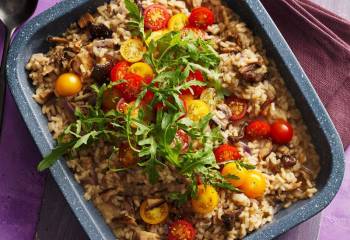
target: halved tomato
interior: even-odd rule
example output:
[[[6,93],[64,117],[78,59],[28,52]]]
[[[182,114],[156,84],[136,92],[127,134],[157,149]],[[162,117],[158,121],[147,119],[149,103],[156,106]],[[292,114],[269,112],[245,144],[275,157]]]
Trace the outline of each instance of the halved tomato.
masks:
[[[188,17],[183,13],[179,13],[171,17],[168,23],[168,28],[173,31],[179,31],[186,27],[188,23]]]
[[[215,20],[214,19],[214,14],[209,8],[203,7],[200,7],[193,9],[190,15],[189,20],[190,26],[205,30],[206,30],[208,26],[213,24]]]
[[[160,30],[161,29],[166,28],[167,25],[170,18],[170,15],[168,11],[165,6],[158,4],[153,4],[145,9],[144,14],[144,21],[145,27],[146,27],[154,31]]]
[[[168,240],[194,240],[196,235],[196,231],[192,224],[189,222],[185,220],[177,220],[169,227]]]
[[[205,87],[203,86],[199,86],[193,85],[195,86],[191,86],[192,91],[193,89],[193,94],[190,89],[186,89],[182,91],[182,94],[185,95],[192,95],[196,98],[199,98],[203,91],[204,91]],[[194,72],[190,72],[190,73],[186,81],[196,80],[202,82],[204,82],[204,77],[200,70],[195,70]]]
[[[121,61],[114,66],[111,71],[111,75],[110,77],[112,82],[117,82],[119,80],[123,79],[125,75],[128,71],[130,64],[126,61]]]
[[[132,73],[126,73],[124,77],[123,76],[123,81],[115,86],[115,87],[119,92],[121,96],[122,97],[128,102],[133,101],[137,99],[138,95],[142,90],[142,89],[144,82],[142,77]]]
[[[246,100],[233,97],[235,98],[230,98],[227,103],[232,113],[231,118],[232,121],[236,121],[240,120],[245,117],[248,107],[248,103]]]
[[[217,162],[223,162],[231,160],[237,160],[241,158],[241,155],[236,147],[231,145],[225,144],[221,145],[218,148],[214,149],[214,154]]]
[[[129,62],[134,63],[142,60],[144,54],[146,50],[145,46],[144,46],[142,41],[139,39],[129,39],[121,44],[120,51],[121,55],[123,58],[125,60]]]

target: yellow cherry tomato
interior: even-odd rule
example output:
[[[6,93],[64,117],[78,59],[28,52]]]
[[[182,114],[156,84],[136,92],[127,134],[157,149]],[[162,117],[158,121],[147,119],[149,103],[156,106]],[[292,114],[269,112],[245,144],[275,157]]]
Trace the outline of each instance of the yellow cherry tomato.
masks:
[[[264,175],[260,172],[256,170],[250,170],[247,175],[246,178],[245,182],[240,187],[240,188],[244,194],[250,198],[258,198],[263,196],[265,192],[266,188],[266,179]]]
[[[169,214],[169,208],[167,203],[160,199],[148,199],[141,204],[140,209],[140,215],[143,221],[147,223],[152,225],[161,223],[166,220]],[[153,208],[152,204],[153,205],[155,206]]]
[[[152,68],[147,63],[139,62],[131,65],[128,70],[130,72],[138,75],[144,78],[151,77],[149,78],[153,78],[154,73]]]
[[[146,43],[149,44],[150,44],[151,41],[154,41],[155,42],[162,38],[163,36],[170,32],[170,30],[166,29],[161,29],[163,30],[153,31],[150,35],[146,40]]]
[[[168,26],[169,30],[175,31],[179,31],[185,28],[188,23],[188,17],[183,13],[179,13],[171,17],[168,23]]]
[[[122,56],[126,61],[134,63],[139,61],[142,60],[144,54],[146,50],[144,46],[142,41],[138,39],[129,39],[121,44],[120,52]]]
[[[248,173],[248,170],[238,165],[239,164],[235,162],[231,162],[227,164],[226,164],[222,170],[221,173],[224,177],[227,176],[227,181],[235,187],[239,187],[245,183]],[[229,175],[232,175],[238,177],[238,179],[234,178],[229,178]]]
[[[188,100],[187,102],[186,100],[187,112],[187,116],[193,121],[198,121],[202,118],[210,113],[210,109],[208,105],[204,101],[200,100]]]
[[[60,96],[66,97],[68,96],[72,96],[78,93],[82,89],[82,85],[81,80],[79,76],[73,73],[65,73],[61,75],[60,75],[58,79],[56,80],[55,87],[56,93]]]
[[[195,198],[191,200],[192,206],[193,208],[196,213],[205,214],[212,212],[217,206],[219,202],[219,195],[215,188],[209,185],[203,186],[205,185],[199,185],[198,188],[197,198]]]

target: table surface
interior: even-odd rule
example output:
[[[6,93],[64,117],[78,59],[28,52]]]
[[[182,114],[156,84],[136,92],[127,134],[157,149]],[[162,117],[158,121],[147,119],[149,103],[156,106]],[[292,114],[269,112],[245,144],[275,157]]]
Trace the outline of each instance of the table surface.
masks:
[[[88,238],[84,231],[77,220],[52,177],[48,175],[40,215],[40,220],[37,229],[37,240],[84,240]],[[314,240],[318,239],[318,235],[321,213],[305,223],[290,231],[279,238],[281,240],[286,238],[296,240]],[[311,0],[316,3],[331,11],[347,19],[350,19],[350,0]]]

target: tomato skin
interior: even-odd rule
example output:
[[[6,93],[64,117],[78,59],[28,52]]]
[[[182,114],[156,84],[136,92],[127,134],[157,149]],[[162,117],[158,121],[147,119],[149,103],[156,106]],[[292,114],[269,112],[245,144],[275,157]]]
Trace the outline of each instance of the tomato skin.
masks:
[[[238,121],[245,117],[248,107],[248,103],[246,100],[238,98],[233,97],[228,100],[228,104],[227,104],[231,110],[232,113],[231,118],[232,121]]]
[[[143,87],[144,82],[142,77],[132,73],[126,73],[124,77],[125,82],[122,82],[116,85],[115,87],[119,92],[122,98],[123,97],[128,103],[137,99],[138,95],[142,90],[142,85]]]
[[[182,95],[192,95],[196,98],[199,98],[203,91],[204,91],[205,87],[203,86],[197,86],[193,85],[195,86],[191,86],[192,91],[193,89],[193,94],[190,89],[186,89],[182,91]],[[186,80],[186,81],[190,81],[194,80],[202,82],[205,82],[203,74],[198,70],[193,71],[195,72],[191,72]]]
[[[73,73],[65,73],[61,75],[60,75],[56,81],[55,84],[55,90],[58,95],[61,96],[65,97],[72,96],[78,93],[82,89],[82,85],[81,80],[79,76]]]
[[[207,214],[213,211],[217,206],[219,202],[219,195],[215,188],[209,185],[199,185],[198,187],[197,198],[192,199],[191,201],[193,210],[197,213],[202,214]]]
[[[148,209],[149,207],[148,201],[147,200],[143,202],[140,207],[140,215],[143,221],[149,224],[151,224],[153,225],[161,223],[165,221],[169,214],[169,207],[167,203],[165,202],[159,206],[154,208],[150,210]]]
[[[237,176],[239,179],[233,179],[228,178],[227,181],[232,185],[235,187],[239,187],[245,183],[247,177],[248,171],[248,170],[242,167],[238,167],[236,162],[230,162],[224,166],[221,172],[222,176],[226,176],[231,175]]]
[[[258,198],[263,196],[265,192],[266,188],[266,179],[264,175],[260,172],[256,170],[250,170],[247,175],[246,178],[245,182],[240,187],[240,188],[244,194],[250,198]]]
[[[177,220],[172,224],[170,225],[168,233],[168,240],[194,240],[196,235],[196,231],[192,224],[185,220]]]
[[[144,12],[144,21],[145,27],[146,27],[154,31],[156,31],[162,29],[166,27],[171,16],[165,6],[158,4],[153,4],[146,8]]]
[[[255,139],[267,137],[270,135],[271,129],[270,125],[265,121],[263,120],[255,120],[251,122],[250,122],[246,128],[245,129],[245,133],[247,137],[251,139]]]
[[[286,121],[281,119],[277,119],[271,126],[271,137],[274,142],[278,144],[287,144],[292,140],[294,131],[292,125]]]
[[[208,26],[213,24],[215,20],[214,17],[214,13],[209,9],[205,7],[199,7],[194,9],[193,9],[191,13],[189,18],[189,22],[190,26],[205,30],[206,30]]]
[[[222,144],[224,145],[220,145],[218,148],[214,149],[214,153],[217,162],[223,162],[231,160],[237,160],[241,158],[241,154],[239,152],[236,147],[226,144]]]
[[[114,66],[111,71],[111,75],[110,77],[112,82],[117,82],[119,80],[123,79],[126,73],[127,73],[130,66],[130,64],[126,61],[121,61],[114,65]]]

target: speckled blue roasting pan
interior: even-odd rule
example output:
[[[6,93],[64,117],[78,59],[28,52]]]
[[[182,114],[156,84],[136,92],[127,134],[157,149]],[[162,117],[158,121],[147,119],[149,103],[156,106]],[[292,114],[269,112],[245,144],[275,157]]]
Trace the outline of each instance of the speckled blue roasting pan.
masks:
[[[312,217],[326,207],[334,197],[338,190],[342,181],[344,170],[344,158],[343,147],[336,131],[325,109],[295,57],[273,22],[259,1],[255,0],[230,0],[229,3],[233,8],[264,41],[268,54],[275,59],[288,87],[295,99],[309,129],[321,160],[321,172],[317,181],[318,193],[311,199],[297,202],[289,208],[281,211],[275,216],[273,222],[248,235],[245,239],[256,240],[271,239],[290,229],[300,223]],[[18,33],[11,47],[7,64],[7,75],[10,87],[22,115],[38,147],[43,155],[48,154],[55,144],[47,127],[47,120],[41,112],[41,108],[32,98],[33,90],[24,67],[33,53],[47,51],[50,46],[46,41],[47,35],[58,35],[64,32],[67,27],[85,12],[92,11],[105,0],[65,0],[28,22]],[[63,160],[59,160],[50,170],[74,212],[90,238],[94,240],[108,239],[115,239],[109,228],[91,202],[86,202],[83,197],[83,190],[75,180],[72,174]]]

